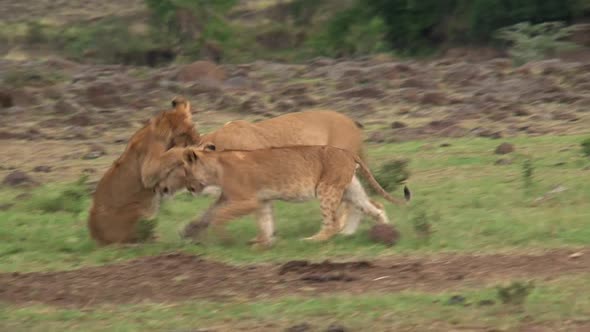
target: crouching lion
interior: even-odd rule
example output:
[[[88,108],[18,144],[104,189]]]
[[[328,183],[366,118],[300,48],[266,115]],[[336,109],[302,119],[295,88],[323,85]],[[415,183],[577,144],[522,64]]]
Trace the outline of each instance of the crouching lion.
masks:
[[[140,219],[150,219],[158,212],[161,195],[155,189],[155,185],[183,164],[182,151],[177,149],[169,150],[173,145],[186,146],[199,143],[199,135],[194,126],[190,110],[190,103],[183,98],[177,96],[172,102],[173,109],[165,111],[150,119],[148,123],[133,135],[121,156],[115,161],[100,180],[96,188],[89,214],[88,225],[91,236],[98,244],[105,245],[115,243],[132,243],[138,241],[136,227]],[[184,182],[175,182],[169,182],[168,190],[184,189]]]
[[[248,150],[253,150],[291,146],[331,146],[347,150],[358,156],[366,163],[366,159],[363,149],[363,136],[358,124],[347,116],[335,111],[318,109],[286,114],[254,123],[241,120],[231,121],[215,131],[201,136],[201,141],[197,147],[205,151]],[[348,221],[346,233],[353,233],[362,218],[362,213],[353,206],[349,206],[344,201],[338,210],[339,218]],[[205,192],[210,191],[210,186]]]
[[[346,202],[373,218],[378,223],[385,224],[389,223],[386,213],[382,208],[372,204],[355,174],[358,165],[361,173],[378,193],[392,203],[403,205],[410,200],[411,194],[408,188],[404,187],[405,201],[392,197],[379,184],[361,159],[347,150],[326,146],[295,146],[249,151],[237,151],[209,152],[189,147],[184,150],[184,174],[188,191],[195,193],[201,192],[206,186],[219,186],[222,191],[221,196],[206,212],[199,221],[189,223],[180,234],[185,238],[191,238],[210,225],[221,225],[228,221],[255,212],[259,230],[257,238],[251,242],[267,247],[273,244],[274,238],[274,222],[271,206],[273,200],[293,201],[297,202],[310,200],[315,197],[319,198],[323,221],[320,231],[305,240],[325,241],[343,229],[342,220],[337,219],[337,209],[342,201]],[[165,190],[167,181],[176,181],[172,175],[159,184],[157,190]]]

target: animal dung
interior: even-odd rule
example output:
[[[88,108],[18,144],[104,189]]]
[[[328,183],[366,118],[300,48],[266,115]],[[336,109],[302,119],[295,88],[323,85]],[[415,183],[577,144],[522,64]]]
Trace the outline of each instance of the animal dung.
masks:
[[[370,239],[374,242],[386,244],[388,246],[392,246],[396,244],[399,239],[400,235],[398,231],[396,230],[394,226],[387,224],[377,224],[372,226],[370,230],[369,235]]]

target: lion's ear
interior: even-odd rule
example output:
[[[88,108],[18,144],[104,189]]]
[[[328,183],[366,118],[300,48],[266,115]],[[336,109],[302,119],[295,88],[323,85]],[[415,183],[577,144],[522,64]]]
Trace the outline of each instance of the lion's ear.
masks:
[[[183,157],[184,157],[184,160],[190,164],[194,163],[197,161],[198,157],[196,153],[193,149],[188,148],[186,149],[185,149]]]
[[[171,104],[172,106],[177,112],[182,113],[187,117],[191,117],[190,104],[188,100],[181,96],[177,96],[172,100]]]
[[[206,143],[203,150],[206,151],[216,151],[216,147],[215,144],[211,143]]]

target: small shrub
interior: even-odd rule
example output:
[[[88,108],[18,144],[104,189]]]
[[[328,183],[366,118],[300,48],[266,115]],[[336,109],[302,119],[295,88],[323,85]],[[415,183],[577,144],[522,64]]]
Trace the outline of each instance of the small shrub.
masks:
[[[548,22],[537,24],[532,24],[528,22],[523,22],[500,29],[495,34],[495,38],[512,43],[509,52],[516,65],[520,65],[530,61],[541,60],[549,56],[555,55],[557,51],[573,49],[578,46],[573,43],[562,40],[569,36],[572,31],[570,27],[566,27],[563,22]]]
[[[420,210],[411,218],[411,222],[413,229],[416,234],[418,238],[426,242],[429,242],[432,232],[432,227],[431,218],[425,210]]]
[[[104,63],[120,63],[138,65],[146,65],[147,61],[146,57],[149,52],[154,50],[169,49],[172,42],[163,34],[155,31],[155,30],[145,35],[138,35],[130,31],[127,23],[117,19],[110,19],[100,21],[90,25],[73,25],[66,28],[62,32],[56,41],[57,47],[62,47],[67,54],[76,59],[83,59],[92,58]]]
[[[527,191],[531,189],[533,185],[534,167],[534,165],[531,159],[527,159],[523,162],[522,169],[522,175],[523,185],[525,189]]]
[[[230,48],[236,44],[234,36],[235,32],[230,23],[224,16],[237,2],[236,0],[219,0],[215,1],[203,0],[145,0],[146,5],[150,9],[153,21],[157,28],[171,38],[175,38],[178,45],[182,47],[187,52],[195,56],[201,48],[211,41],[222,44],[222,48]]]
[[[157,221],[156,219],[146,220],[148,219],[143,219],[138,222],[136,227],[137,237],[139,242],[147,242],[153,238],[155,234],[155,229],[157,225]]]
[[[374,175],[376,179],[379,183],[385,190],[389,192],[393,192],[399,188],[401,184],[402,184],[409,178],[410,174],[409,170],[407,168],[409,161],[407,160],[391,160],[382,164],[378,170]]]
[[[518,282],[513,282],[507,286],[496,286],[497,295],[498,299],[504,304],[513,305],[520,305],[524,304],[527,298],[531,292],[535,287],[533,282],[531,281],[526,283]]]
[[[521,22],[530,21],[534,23],[553,21],[563,21],[570,22],[574,17],[584,15],[584,10],[580,8],[578,0],[529,0],[509,1],[485,0],[358,0],[358,2],[369,8],[372,13],[383,17],[387,30],[387,39],[393,48],[403,53],[423,53],[439,45],[447,43],[466,42],[484,43],[489,41],[497,29]]]
[[[360,0],[359,2],[366,6],[371,14],[382,17],[385,27],[386,39],[395,50],[403,54],[408,54],[431,53],[435,44],[435,40],[439,38],[434,36],[434,30],[451,15],[457,5],[454,0],[423,0],[419,1],[397,0]]]
[[[335,14],[333,18],[326,23],[326,28],[321,32],[309,39],[308,45],[319,54],[332,57],[347,56],[353,56],[380,52],[388,50],[385,40],[386,28],[385,23],[380,16],[367,16],[364,11],[355,6]]]
[[[330,2],[335,2],[332,0],[326,0],[322,1],[312,0],[294,0],[290,2],[283,5],[284,9],[282,10],[289,13],[293,18],[295,25],[308,25],[312,23],[314,16],[323,9],[326,5],[330,6]],[[339,0],[339,5],[342,6],[342,0]],[[277,7],[280,11],[283,8]]]
[[[61,73],[52,71],[37,71],[32,69],[26,68],[22,68],[20,69],[12,69],[6,72],[2,80],[5,84],[12,87],[35,86],[44,86],[56,84],[60,82],[65,80],[65,76]]]
[[[581,142],[582,153],[587,157],[590,157],[590,138],[588,138]]]
[[[27,24],[26,42],[33,44],[43,43],[49,41],[49,36],[45,32],[47,27],[39,22],[34,21]]]

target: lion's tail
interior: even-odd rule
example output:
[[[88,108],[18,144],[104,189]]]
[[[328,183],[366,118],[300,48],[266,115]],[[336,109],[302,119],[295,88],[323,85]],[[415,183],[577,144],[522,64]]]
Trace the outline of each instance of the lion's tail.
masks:
[[[408,187],[404,185],[404,196],[405,200],[398,199],[392,196],[384,190],[376,180],[366,165],[360,157],[354,156],[356,163],[359,164],[361,173],[373,188],[383,197],[390,202],[399,205],[407,205],[411,198],[411,192]]]

